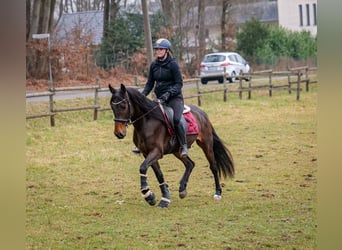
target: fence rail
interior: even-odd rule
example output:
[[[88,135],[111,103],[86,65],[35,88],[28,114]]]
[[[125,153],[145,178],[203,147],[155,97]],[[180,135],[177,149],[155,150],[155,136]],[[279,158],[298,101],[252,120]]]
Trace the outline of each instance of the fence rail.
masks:
[[[264,71],[251,72],[247,74],[240,72],[238,76],[237,88],[233,89],[227,87],[234,85],[226,80],[215,89],[208,89],[207,85],[202,85],[200,76],[190,79],[184,80],[184,85],[196,86],[196,94],[188,95],[184,96],[185,99],[193,98],[197,98],[198,107],[202,105],[201,100],[201,96],[208,93],[223,92],[223,101],[226,102],[228,93],[238,93],[240,99],[244,98],[242,93],[247,92],[247,98],[252,99],[252,91],[260,90],[264,90],[268,91],[270,98],[273,94],[273,91],[280,90],[287,90],[290,95],[294,90],[296,93],[296,100],[300,100],[300,94],[302,90],[301,84],[305,82],[305,90],[309,91],[310,84],[317,83],[317,77],[313,80],[311,80],[310,76],[317,75],[317,68],[315,67],[301,66],[303,67],[289,68],[285,71],[262,70]],[[49,91],[33,93],[27,93],[25,98],[32,98],[45,96],[49,97],[49,112],[38,114],[27,114],[25,119],[32,119],[50,116],[50,125],[55,127],[55,115],[60,112],[64,112],[84,110],[93,110],[93,119],[97,120],[99,111],[109,110],[111,108],[101,106],[99,102],[99,92],[108,92],[108,88],[101,88],[99,82],[97,78],[94,86],[82,86],[62,87],[54,88],[52,82],[49,82]],[[84,91],[85,90],[90,90],[94,91],[94,104],[92,105],[63,108],[56,108],[54,96],[58,92]],[[287,80],[280,83],[281,84],[273,82],[278,77],[283,77]],[[228,79],[229,75],[225,73],[216,76],[223,76],[224,79]],[[142,87],[136,80],[135,84],[137,88]],[[242,80],[247,78],[247,81]]]

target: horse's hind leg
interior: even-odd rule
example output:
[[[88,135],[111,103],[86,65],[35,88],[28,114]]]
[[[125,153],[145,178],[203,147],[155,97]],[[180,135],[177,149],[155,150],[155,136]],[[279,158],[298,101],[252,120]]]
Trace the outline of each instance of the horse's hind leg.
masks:
[[[179,189],[179,197],[182,199],[186,197],[187,193],[186,187],[191,173],[195,165],[195,164],[189,157],[181,158],[180,156],[176,155],[178,159],[180,159],[183,163],[185,167],[185,171],[182,178],[181,179]]]
[[[170,202],[171,201],[167,183],[165,182],[164,177],[159,164],[157,161],[156,163],[151,165],[154,172],[159,183],[159,187],[160,187],[162,195],[161,199],[158,205],[158,207],[165,208],[167,208]]]
[[[216,164],[215,159],[213,148],[209,142],[205,143],[201,141],[196,141],[197,143],[202,149],[209,163],[211,171],[214,177],[215,185],[215,190],[214,199],[217,200],[221,199],[222,189],[219,180],[219,174],[218,169]]]

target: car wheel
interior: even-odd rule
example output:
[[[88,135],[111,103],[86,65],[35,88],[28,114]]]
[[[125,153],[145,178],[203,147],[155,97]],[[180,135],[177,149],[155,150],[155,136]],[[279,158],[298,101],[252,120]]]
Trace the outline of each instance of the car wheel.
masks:
[[[218,80],[218,81],[221,85],[224,81],[224,77],[220,77]]]
[[[203,84],[207,84],[208,80],[203,78],[201,80],[202,85]]]
[[[236,78],[236,74],[234,70],[231,74],[231,77],[229,78],[228,79],[230,83],[231,83],[235,82]]]

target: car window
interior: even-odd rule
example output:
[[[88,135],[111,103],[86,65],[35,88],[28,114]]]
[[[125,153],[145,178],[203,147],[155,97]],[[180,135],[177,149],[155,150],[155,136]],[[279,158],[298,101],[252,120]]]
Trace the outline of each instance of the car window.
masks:
[[[203,62],[221,62],[225,61],[225,58],[227,58],[223,55],[208,55],[204,58]]]
[[[236,55],[229,55],[228,57],[230,61],[235,62],[237,62],[237,60],[235,56]]]
[[[242,64],[245,64],[245,60],[239,55],[236,55],[237,59],[238,62]]]

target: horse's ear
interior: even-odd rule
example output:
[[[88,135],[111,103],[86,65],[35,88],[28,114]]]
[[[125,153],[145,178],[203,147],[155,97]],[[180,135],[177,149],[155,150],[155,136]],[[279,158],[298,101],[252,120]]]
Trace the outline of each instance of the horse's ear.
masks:
[[[126,89],[125,85],[121,83],[121,91],[124,93],[126,93]]]
[[[112,94],[114,94],[115,93],[115,89],[110,85],[112,84],[108,84],[109,89]]]

